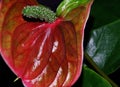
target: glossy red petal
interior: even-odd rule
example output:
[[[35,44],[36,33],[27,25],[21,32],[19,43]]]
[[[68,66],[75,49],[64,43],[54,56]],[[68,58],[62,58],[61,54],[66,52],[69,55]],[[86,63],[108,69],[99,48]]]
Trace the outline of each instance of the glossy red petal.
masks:
[[[84,35],[84,31],[86,24],[86,23],[88,19],[92,3],[93,3],[93,0],[90,0],[87,4],[83,5],[80,6],[74,9],[68,13],[65,17],[65,19],[71,21],[73,24],[75,28],[76,35],[77,41],[77,51],[78,59],[78,63],[76,69],[77,67],[77,71],[74,77],[73,81],[72,81],[69,83],[67,84],[72,84],[73,85],[77,80],[81,74],[82,69],[83,57],[83,51],[84,53],[83,49],[83,45]],[[74,14],[76,15],[73,15]]]
[[[5,61],[12,70],[13,68],[12,69],[13,65],[13,62],[11,52],[11,44],[12,36],[13,32],[17,26],[25,22],[23,19],[21,11],[22,11],[23,7],[27,5],[31,5],[36,4],[35,0],[2,0],[2,5],[0,15],[0,50],[3,57]]]
[[[42,87],[42,86],[46,87],[51,86],[51,87],[56,86],[56,87],[65,86],[69,86],[72,84],[67,84],[67,82],[71,82],[73,80],[77,70],[77,65],[78,61],[77,54],[77,45],[76,36],[75,32],[74,27],[71,22],[55,21],[56,22],[52,24],[44,23],[25,23],[21,25],[16,28],[13,34],[12,45],[12,55],[14,66],[15,71],[19,77],[23,80],[24,84],[29,87]]]
[[[26,87],[71,87],[75,82],[77,80],[81,73],[83,58],[83,46],[84,28],[89,14],[91,3],[90,3],[85,6],[77,8],[72,11],[66,16],[65,20],[72,18],[72,20],[69,21],[57,20],[53,23],[38,23],[26,22],[23,18],[21,13],[24,6],[29,5],[33,5],[37,4],[35,0],[5,0],[3,1],[2,2],[2,6],[0,14],[1,19],[0,20],[0,50],[4,60],[16,75],[21,78],[23,82]],[[75,12],[78,11],[79,13],[73,18],[73,14],[77,13]],[[79,11],[81,9],[80,13]]]

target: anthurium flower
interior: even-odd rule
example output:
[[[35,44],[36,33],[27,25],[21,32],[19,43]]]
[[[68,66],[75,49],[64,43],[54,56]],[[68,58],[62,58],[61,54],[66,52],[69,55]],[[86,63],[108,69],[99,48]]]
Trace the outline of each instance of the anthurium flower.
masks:
[[[22,80],[23,84],[27,87],[70,87],[76,82],[80,75],[81,74],[83,58],[83,45],[84,29],[87,19],[89,15],[90,9],[92,2],[91,0],[63,0],[63,1],[58,7],[56,12],[57,16],[57,18],[51,22],[42,21],[40,22],[29,22],[24,19],[22,13],[23,9],[27,6],[34,6],[39,5],[36,0],[3,0],[2,2],[1,0],[2,6],[0,12],[0,51],[2,56],[6,63],[15,74]]]

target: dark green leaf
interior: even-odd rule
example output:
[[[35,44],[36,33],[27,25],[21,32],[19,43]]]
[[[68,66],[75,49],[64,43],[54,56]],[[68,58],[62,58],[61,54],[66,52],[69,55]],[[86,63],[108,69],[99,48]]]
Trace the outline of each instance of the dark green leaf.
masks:
[[[84,65],[83,72],[83,78],[82,82],[83,80],[82,85],[81,87],[112,87],[110,83],[102,77],[92,70],[88,68],[85,66]]]
[[[92,31],[91,35],[90,40],[87,46],[86,51],[89,55],[90,57],[91,55],[91,59],[92,57],[94,61],[105,73],[109,74],[113,72],[120,67],[120,20],[118,20],[112,23],[101,27]]]
[[[105,25],[114,21],[118,19],[119,17],[120,19],[120,10],[119,12],[120,6],[120,0],[94,0],[94,1],[91,11],[91,16],[92,16],[94,20],[94,24],[93,27],[96,28],[100,27],[101,26]]]

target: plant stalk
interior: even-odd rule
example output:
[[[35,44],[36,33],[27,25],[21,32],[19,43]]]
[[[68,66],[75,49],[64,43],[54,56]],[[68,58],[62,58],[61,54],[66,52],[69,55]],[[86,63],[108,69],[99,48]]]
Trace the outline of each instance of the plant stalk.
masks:
[[[118,87],[118,85],[114,82],[101,70],[92,59],[85,51],[84,53],[85,59],[89,62],[96,71],[104,78],[109,82],[110,82],[110,84],[114,87]]]

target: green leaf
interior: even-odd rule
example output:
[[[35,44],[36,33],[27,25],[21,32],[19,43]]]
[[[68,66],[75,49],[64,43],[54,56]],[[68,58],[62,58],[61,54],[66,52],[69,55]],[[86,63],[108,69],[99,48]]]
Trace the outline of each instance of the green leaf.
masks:
[[[83,79],[82,82],[83,80],[82,85],[81,87],[112,87],[110,83],[98,74],[91,69],[85,66],[83,68]]]
[[[57,15],[59,15],[57,16],[62,15],[62,17],[64,17],[71,11],[76,8],[80,6],[86,6],[84,5],[88,4],[89,1],[92,1],[90,0],[63,0],[63,2],[58,6],[57,11]],[[76,13],[77,13],[77,12],[76,11]]]
[[[113,72],[120,67],[120,61],[119,63],[120,59],[120,19],[116,21],[107,25],[101,27],[92,31],[91,34],[90,40],[87,46],[86,51],[89,55],[99,67],[101,69],[107,74],[109,74]]]
[[[93,17],[94,23],[93,27],[96,28],[97,28],[101,26],[105,25],[119,19],[120,17],[120,10],[119,12],[120,6],[120,0],[94,0],[94,1],[91,11],[91,16]]]

